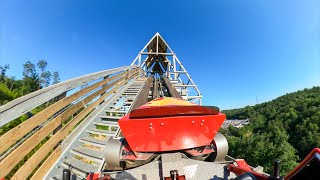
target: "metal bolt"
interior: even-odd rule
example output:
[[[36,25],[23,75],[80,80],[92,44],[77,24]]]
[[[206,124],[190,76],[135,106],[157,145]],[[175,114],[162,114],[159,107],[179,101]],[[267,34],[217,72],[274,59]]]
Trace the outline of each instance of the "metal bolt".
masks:
[[[192,121],[192,124],[194,124],[194,121]]]
[[[200,126],[203,126],[203,123],[201,123]]]
[[[161,123],[161,126],[164,126],[164,123]]]
[[[201,121],[204,122],[204,120]]]
[[[152,128],[153,127],[150,127],[150,131]]]
[[[151,126],[152,126],[152,123],[148,124]]]

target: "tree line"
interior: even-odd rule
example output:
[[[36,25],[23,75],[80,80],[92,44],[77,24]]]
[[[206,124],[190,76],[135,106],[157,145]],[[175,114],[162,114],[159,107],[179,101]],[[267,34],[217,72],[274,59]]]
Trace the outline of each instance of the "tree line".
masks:
[[[22,79],[16,79],[15,76],[8,77],[7,72],[10,68],[9,64],[0,65],[0,105],[3,105],[12,100],[19,97],[35,91],[46,87],[52,84],[58,83],[60,80],[59,74],[57,71],[51,72],[47,69],[48,63],[44,60],[40,60],[35,64],[30,61],[25,62],[23,65]]]
[[[272,169],[272,163],[275,158],[281,160],[281,174],[284,175],[294,168],[298,162],[304,159],[313,148],[320,147],[320,87],[314,87],[310,89],[300,90],[296,92],[284,95],[271,101],[253,106],[247,106],[243,108],[223,111],[227,116],[228,119],[250,119],[249,125],[239,128],[235,128],[231,126],[221,131],[226,135],[229,143],[229,154],[236,158],[243,158],[250,164],[254,166],[259,165],[265,167],[266,172],[271,173]]]

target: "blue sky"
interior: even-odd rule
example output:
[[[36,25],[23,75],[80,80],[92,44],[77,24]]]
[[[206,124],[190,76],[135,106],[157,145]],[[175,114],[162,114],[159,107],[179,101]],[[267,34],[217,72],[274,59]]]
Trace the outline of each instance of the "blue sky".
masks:
[[[75,1],[30,1],[0,0],[0,65],[9,64],[10,68],[7,75],[21,78],[23,63],[29,60],[35,63],[41,59],[47,60],[49,70],[58,70],[63,81],[81,75],[107,69],[129,65],[137,54],[155,33],[159,32],[175,52],[203,93],[203,102],[207,105],[216,105],[224,109],[241,107],[267,101],[289,92],[320,85],[320,1],[314,0],[307,1],[283,0],[254,0],[232,1],[226,0],[204,1],[127,1],[119,0]]]

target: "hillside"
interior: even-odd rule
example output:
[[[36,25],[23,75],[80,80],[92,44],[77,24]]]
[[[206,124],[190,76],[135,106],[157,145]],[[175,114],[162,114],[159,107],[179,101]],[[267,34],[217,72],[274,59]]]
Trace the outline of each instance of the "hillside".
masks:
[[[232,157],[246,159],[249,164],[264,166],[267,172],[271,172],[272,162],[273,159],[280,159],[282,162],[281,171],[283,175],[290,170],[311,151],[314,147],[320,147],[320,87],[312,87],[314,88],[301,90],[277,98],[271,101],[253,106],[247,106],[243,108],[223,111],[227,116],[228,119],[250,119],[250,124],[244,127],[238,129],[230,126],[225,130],[221,130],[228,138],[230,148],[229,153]]]

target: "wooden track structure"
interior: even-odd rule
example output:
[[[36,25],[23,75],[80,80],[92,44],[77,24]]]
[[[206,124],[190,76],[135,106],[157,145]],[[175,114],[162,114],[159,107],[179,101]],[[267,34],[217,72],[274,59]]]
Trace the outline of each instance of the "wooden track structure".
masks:
[[[14,100],[0,107],[0,127],[4,126],[25,114],[38,107],[42,107],[41,111],[2,135],[0,137],[0,177],[7,177],[14,169],[15,173],[11,177],[11,179],[40,179],[44,178],[47,173],[70,144],[72,140],[79,130],[79,126],[86,123],[89,116],[105,102],[114,98],[126,85],[142,78],[148,77],[143,86],[144,90],[139,93],[133,107],[136,108],[145,103],[151,99],[164,96],[166,92],[169,96],[183,98],[192,102],[197,101],[201,104],[201,94],[186,70],[159,33],[157,33],[147,44],[130,66],[122,67],[98,72],[86,75],[52,85]],[[186,88],[194,88],[197,95],[193,95],[188,96]],[[21,167],[17,166],[21,161],[25,161]],[[169,60],[169,56],[173,56],[173,59]],[[184,75],[186,75],[185,79],[180,78]],[[41,143],[41,147],[36,147]],[[30,152],[34,153],[30,156]],[[144,60],[140,58],[147,58]]]

